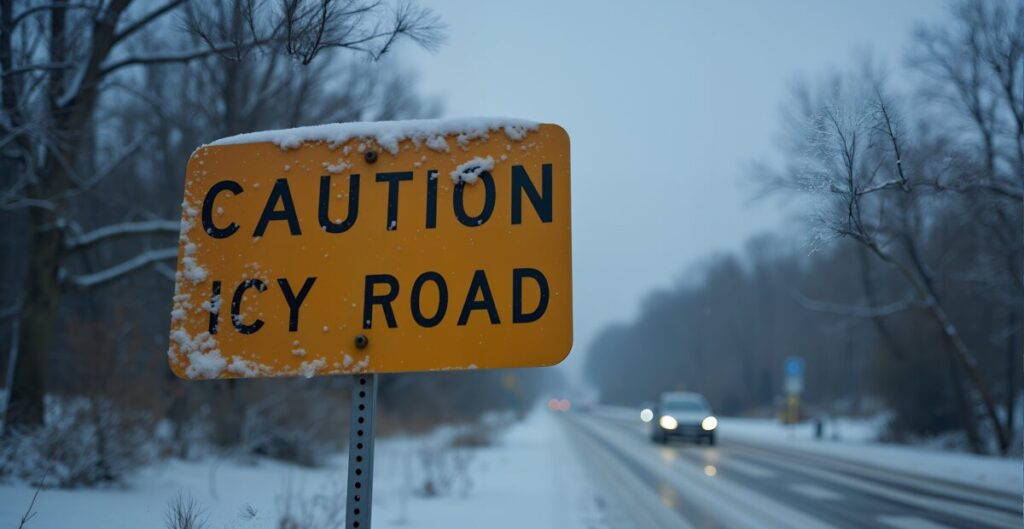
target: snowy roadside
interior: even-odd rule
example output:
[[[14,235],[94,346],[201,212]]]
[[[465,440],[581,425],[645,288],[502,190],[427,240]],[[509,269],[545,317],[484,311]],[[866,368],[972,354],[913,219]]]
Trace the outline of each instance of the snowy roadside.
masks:
[[[1024,463],[1018,458],[1003,458],[946,451],[915,445],[897,445],[876,442],[882,421],[870,419],[837,419],[825,427],[823,439],[815,439],[813,422],[796,425],[783,425],[773,419],[759,419],[728,417],[719,417],[719,442],[726,443],[733,440],[807,452],[894,470],[916,475],[1020,495],[1024,494]],[[621,407],[599,406],[594,412],[608,418],[635,423],[638,429],[644,427],[639,418],[639,411]]]
[[[815,439],[813,425],[808,423],[792,426],[782,425],[771,419],[723,418],[720,423],[720,438],[725,442],[731,439],[800,450],[931,478],[966,484],[996,491],[1018,494],[1024,494],[1024,463],[1018,458],[1004,458],[938,450],[922,446],[888,444],[875,442],[877,435],[877,421],[863,420],[840,420],[836,430],[839,440],[830,439],[831,433],[827,428],[823,439]]]
[[[584,478],[584,470],[551,412],[537,410],[505,432],[494,445],[471,450],[466,475],[456,478],[450,493],[426,499],[419,491],[425,476],[421,452],[430,442],[417,438],[378,440],[375,477],[373,527],[378,528],[567,528],[601,528],[603,517]],[[297,518],[324,514],[343,503],[346,458],[338,455],[326,468],[310,469],[264,460],[250,466],[227,460],[194,462],[172,461],[145,469],[123,487],[74,490],[42,490],[34,508],[37,512],[25,529],[63,529],[72,525],[83,529],[162,528],[168,501],[180,492],[193,498],[205,511],[209,529],[275,529],[282,514],[289,511]],[[0,484],[0,526],[16,528],[35,491],[28,484]]]

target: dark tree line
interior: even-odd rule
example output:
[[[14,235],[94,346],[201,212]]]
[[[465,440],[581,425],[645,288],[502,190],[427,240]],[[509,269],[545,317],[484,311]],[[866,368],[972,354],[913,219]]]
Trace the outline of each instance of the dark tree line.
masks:
[[[704,391],[729,413],[764,405],[780,393],[781,358],[795,353],[809,360],[808,398],[826,407],[879,395],[896,414],[891,426],[902,433],[930,435],[959,430],[972,450],[1006,453],[1018,444],[1019,426],[1014,420],[1019,393],[1024,279],[1024,2],[996,0],[965,0],[954,4],[948,23],[919,29],[904,64],[888,72],[871,64],[796,88],[785,128],[787,162],[783,168],[760,167],[756,174],[767,190],[797,196],[810,210],[805,222],[812,250],[764,251],[779,245],[756,242],[744,256],[723,258],[707,266],[700,281],[652,297],[638,323],[610,330],[595,344],[590,374],[613,400],[635,400],[640,396],[614,386],[615,367],[639,364],[659,381],[657,389],[683,385]]]

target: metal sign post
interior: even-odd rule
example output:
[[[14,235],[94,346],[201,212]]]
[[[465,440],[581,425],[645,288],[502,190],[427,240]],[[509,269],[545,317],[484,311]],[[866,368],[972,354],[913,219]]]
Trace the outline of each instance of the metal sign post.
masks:
[[[346,495],[346,527],[356,529],[369,529],[371,524],[374,446],[374,426],[378,375],[373,374],[354,375],[351,401],[348,472]]]

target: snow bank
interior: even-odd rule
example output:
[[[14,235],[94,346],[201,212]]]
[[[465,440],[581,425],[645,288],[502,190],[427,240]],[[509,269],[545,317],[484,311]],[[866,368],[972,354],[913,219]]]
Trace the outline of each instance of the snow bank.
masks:
[[[241,134],[216,140],[208,145],[214,146],[270,142],[285,150],[297,148],[305,143],[326,143],[333,148],[353,139],[372,140],[393,155],[398,153],[400,141],[410,140],[417,146],[424,144],[429,149],[446,153],[449,149],[445,136],[454,135],[459,146],[465,149],[472,139],[487,138],[490,133],[503,132],[510,140],[519,141],[539,127],[538,123],[526,120],[510,118],[456,118],[452,119],[437,119],[371,122],[337,123]]]
[[[373,528],[424,529],[443,527],[449,529],[546,529],[604,529],[593,521],[599,516],[592,501],[584,505],[580,499],[592,500],[587,476],[558,423],[544,410],[511,427],[500,443],[479,449],[469,466],[473,487],[465,494],[425,498],[412,493],[411,487],[422,482],[420,452],[431,436],[379,439],[376,447]],[[144,469],[124,487],[74,490],[49,489],[41,491],[34,507],[38,514],[25,526],[34,529],[62,529],[71,526],[87,529],[131,529],[162,526],[166,503],[179,492],[195,499],[203,511],[209,528],[275,529],[289,498],[319,501],[317,505],[305,504],[316,512],[337,503],[344,506],[345,455],[330,458],[327,468],[311,469],[263,459],[251,466],[227,458],[193,462],[174,460]],[[25,483],[0,483],[0,527],[16,527],[31,500],[35,489]]]

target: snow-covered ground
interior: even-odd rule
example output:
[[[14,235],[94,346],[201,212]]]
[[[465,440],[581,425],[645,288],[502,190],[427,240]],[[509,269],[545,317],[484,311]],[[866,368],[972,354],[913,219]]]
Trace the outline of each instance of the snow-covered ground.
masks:
[[[427,499],[415,492],[424,479],[419,453],[430,439],[386,439],[377,442],[373,528],[569,528],[601,529],[604,516],[583,475],[583,467],[550,412],[538,411],[511,427],[494,446],[475,449],[469,464],[468,480],[458,480],[451,494]],[[42,490],[35,504],[36,515],[24,526],[28,529],[102,528],[106,529],[164,527],[164,513],[170,500],[179,492],[192,497],[205,511],[209,529],[268,529],[278,527],[279,518],[288,508],[288,497],[292,498],[290,512],[300,518],[311,512],[322,516],[344,498],[345,458],[339,454],[326,469],[308,469],[270,461],[249,465],[228,460],[195,462],[171,461],[147,468],[122,487],[85,490]],[[0,484],[0,527],[17,527],[34,492],[28,484]]]

